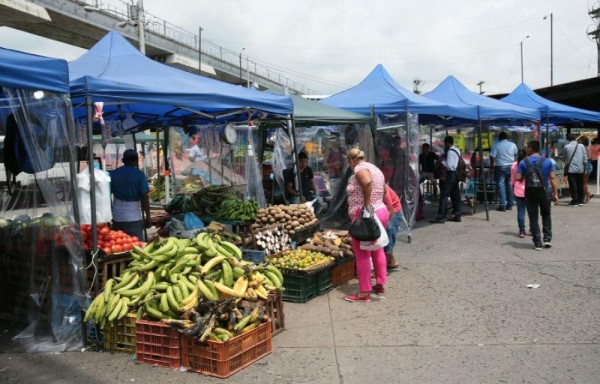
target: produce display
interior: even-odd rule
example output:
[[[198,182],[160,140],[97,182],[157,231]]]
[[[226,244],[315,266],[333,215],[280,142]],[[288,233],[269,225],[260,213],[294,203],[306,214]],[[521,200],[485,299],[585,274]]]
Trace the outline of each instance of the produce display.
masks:
[[[303,249],[298,249],[294,250],[286,250],[276,257],[269,258],[271,264],[283,269],[307,270],[311,269],[315,269],[333,262],[335,258],[331,256],[327,256],[319,252],[314,252]]]
[[[223,240],[220,235],[201,232],[194,240],[173,238],[157,239],[143,248],[135,245],[131,253],[134,260],[120,276],[107,280],[104,289],[92,302],[85,315],[85,321],[92,319],[102,326],[122,318],[130,311],[137,311],[137,318],[148,317],[155,320],[170,319],[198,320],[193,312],[202,313],[206,301],[213,302],[230,299],[236,302],[242,299],[250,301],[267,300],[269,292],[282,288],[283,276],[275,266],[269,264],[257,265],[241,260],[242,254],[240,249],[230,242]],[[235,326],[246,318],[237,316],[228,320],[234,332],[247,326]],[[217,321],[209,319],[207,323],[201,322],[204,326],[217,327]]]
[[[206,216],[218,219],[241,221],[253,221],[259,209],[258,205],[255,201],[239,199],[236,194],[227,191],[230,187],[210,186],[190,195],[178,195],[166,206],[166,211],[170,213],[185,212],[193,212],[197,213],[201,216]]]
[[[144,245],[137,236],[130,236],[122,231],[111,230],[107,224],[102,224],[97,227],[97,243],[99,248],[107,255],[124,252],[132,250],[134,246],[140,247]],[[81,224],[81,233],[83,244],[86,249],[92,248],[92,238],[91,225],[87,224]]]
[[[10,244],[10,240],[22,238],[25,233],[33,235],[35,241],[46,240],[53,240],[57,246],[62,246],[68,242],[75,245],[76,227],[70,218],[62,216],[55,216],[50,213],[45,213],[40,216],[32,218],[26,215],[22,215],[14,219],[8,219],[0,218],[0,236],[3,240],[0,244],[0,249]]]
[[[318,224],[318,220],[310,208],[304,204],[293,204],[289,205],[276,205],[258,210],[256,217],[256,221],[252,226],[253,230],[257,230],[263,228],[270,228],[279,226],[283,226],[283,232],[290,235],[294,235],[300,231]]]
[[[265,255],[270,255],[276,253],[286,250],[291,247],[291,240],[289,235],[285,233],[282,228],[270,228],[258,232],[254,234],[255,248],[259,250],[265,251]]]
[[[209,340],[220,342],[225,342],[237,335],[255,328],[262,323],[268,321],[269,317],[264,312],[264,307],[255,303],[249,302],[245,300],[237,300],[232,298],[217,302],[211,301],[204,301],[198,304],[195,308],[191,310],[191,318],[182,320],[164,319],[160,321],[171,326],[184,335],[190,337],[198,337],[200,343]]]
[[[341,236],[331,231],[320,231],[313,235],[313,237],[309,239],[307,243],[301,246],[300,248],[314,252],[319,252],[329,256],[338,257],[350,257],[354,256],[350,235]]]

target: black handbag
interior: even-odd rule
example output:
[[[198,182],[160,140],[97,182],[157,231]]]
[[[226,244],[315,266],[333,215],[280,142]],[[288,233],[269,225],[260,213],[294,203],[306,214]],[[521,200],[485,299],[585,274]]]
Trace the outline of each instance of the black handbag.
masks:
[[[348,230],[351,237],[359,241],[375,241],[381,236],[381,232],[379,226],[374,218],[374,214],[373,210],[369,211],[371,217],[365,217],[365,209],[363,208],[361,215],[361,217],[354,221],[350,226]]]

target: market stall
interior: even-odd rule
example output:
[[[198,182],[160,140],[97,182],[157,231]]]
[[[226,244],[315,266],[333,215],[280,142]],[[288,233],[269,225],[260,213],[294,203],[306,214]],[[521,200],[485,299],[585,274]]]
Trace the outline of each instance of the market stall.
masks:
[[[2,182],[0,213],[0,319],[6,331],[2,337],[10,336],[29,352],[58,352],[80,348],[84,342],[81,324],[81,308],[85,307],[85,268],[77,224],[79,215],[75,198],[75,160],[74,129],[68,83],[68,67],[65,61],[27,54],[0,48],[0,126],[3,130],[3,163],[2,176],[7,175]]]
[[[476,119],[476,109],[469,106],[437,102],[417,95],[397,84],[380,63],[360,84],[320,101],[325,104],[359,113],[373,115],[377,118],[376,150],[378,160],[375,164],[384,172],[386,179],[401,198],[405,221],[400,233],[410,236],[410,230],[415,222],[419,196],[419,178],[417,161],[420,148],[418,123],[422,115],[450,118],[454,117],[468,119]]]
[[[495,125],[503,122],[507,125],[514,125],[524,121],[540,121],[540,115],[537,109],[522,107],[490,98],[468,90],[465,86],[452,76],[448,76],[444,81],[431,91],[425,94],[424,96],[433,100],[455,104],[476,109],[476,118],[478,138],[479,159],[483,159],[483,146],[482,125],[493,121]],[[485,178],[484,165],[484,161],[479,161],[479,180],[474,182],[475,188],[481,186],[483,192],[486,215],[486,219],[489,220],[489,215],[487,203],[487,195],[488,183]]]

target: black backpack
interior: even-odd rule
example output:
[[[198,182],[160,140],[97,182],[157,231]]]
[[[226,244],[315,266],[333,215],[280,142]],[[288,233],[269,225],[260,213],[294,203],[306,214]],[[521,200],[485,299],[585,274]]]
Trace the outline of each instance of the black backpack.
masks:
[[[452,149],[451,150],[457,154],[458,158],[458,163],[455,171],[458,181],[463,182],[467,181],[467,173],[466,164],[464,160],[460,154],[456,150]]]
[[[546,159],[543,157],[532,166],[528,158],[524,158],[525,165],[527,166],[527,170],[525,176],[525,197],[528,199],[538,199],[543,198],[546,194],[546,184],[544,181],[543,176],[541,171],[541,167]]]

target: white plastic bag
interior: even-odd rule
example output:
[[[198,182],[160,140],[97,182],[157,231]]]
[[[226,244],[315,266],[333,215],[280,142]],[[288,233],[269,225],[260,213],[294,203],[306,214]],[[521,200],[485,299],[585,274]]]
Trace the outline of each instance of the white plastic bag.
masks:
[[[95,169],[94,171],[96,186],[95,192],[96,200],[96,219],[97,223],[105,223],[112,221],[112,214],[110,194],[110,178],[109,174],[101,170]],[[91,224],[91,205],[90,194],[91,188],[89,171],[86,169],[77,175],[77,194],[80,216],[80,222],[83,224]]]
[[[374,218],[378,225],[380,229],[381,235],[377,240],[373,241],[360,241],[360,249],[367,251],[375,251],[384,247],[389,244],[389,239],[385,228],[376,214],[373,214]]]

